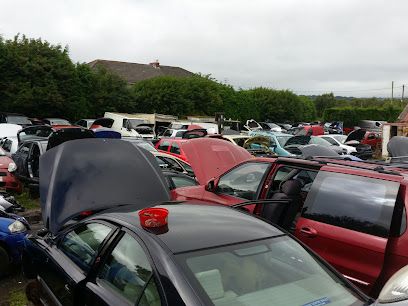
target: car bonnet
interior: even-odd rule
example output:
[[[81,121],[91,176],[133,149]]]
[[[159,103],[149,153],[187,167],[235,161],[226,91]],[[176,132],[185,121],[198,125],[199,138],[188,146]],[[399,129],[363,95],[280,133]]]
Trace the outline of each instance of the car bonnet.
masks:
[[[349,134],[344,142],[345,143],[352,140],[360,141],[364,138],[366,131],[365,129],[358,129],[356,130],[355,130],[350,133]]]
[[[98,211],[112,207],[129,204],[136,205],[139,210],[159,202],[168,201],[170,197],[165,180],[152,154],[145,150],[122,140],[114,139],[94,139],[83,139],[66,142],[44,153],[40,158],[40,198],[43,221],[47,228],[54,234],[69,220],[77,216],[83,211]]]
[[[205,184],[211,179],[219,176],[234,166],[243,161],[253,158],[251,154],[243,148],[233,144],[231,142],[219,139],[209,138],[198,138],[196,139],[192,139],[182,143],[182,149],[186,156],[188,161],[192,167],[198,181],[201,185]]]

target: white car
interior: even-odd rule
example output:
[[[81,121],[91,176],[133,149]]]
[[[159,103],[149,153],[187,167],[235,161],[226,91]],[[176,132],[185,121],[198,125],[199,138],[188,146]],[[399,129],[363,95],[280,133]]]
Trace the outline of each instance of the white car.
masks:
[[[15,153],[17,151],[18,145],[18,141],[17,136],[7,136],[9,137],[5,137],[0,140],[0,146],[4,151],[7,156],[11,157],[11,155]]]
[[[331,144],[337,146],[346,150],[347,151],[346,155],[350,155],[353,153],[357,152],[356,148],[352,146],[344,144],[345,140],[346,142],[347,137],[346,135],[336,134],[328,134],[326,135],[321,135],[317,136],[320,137],[327,141]]]
[[[247,135],[224,135],[222,136],[225,140],[229,141],[234,144],[239,146],[243,147],[244,143],[251,137]]]

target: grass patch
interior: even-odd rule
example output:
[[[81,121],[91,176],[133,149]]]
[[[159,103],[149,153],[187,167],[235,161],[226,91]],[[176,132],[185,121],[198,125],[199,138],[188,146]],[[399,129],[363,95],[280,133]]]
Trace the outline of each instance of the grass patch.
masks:
[[[38,198],[34,199],[30,197],[29,191],[26,189],[25,188],[21,194],[15,194],[14,196],[18,203],[27,209],[33,209],[38,208],[40,207],[39,200]]]
[[[9,300],[10,306],[24,306],[28,304],[28,301],[26,297],[24,289],[20,289],[22,290],[18,290],[10,292],[9,296]]]

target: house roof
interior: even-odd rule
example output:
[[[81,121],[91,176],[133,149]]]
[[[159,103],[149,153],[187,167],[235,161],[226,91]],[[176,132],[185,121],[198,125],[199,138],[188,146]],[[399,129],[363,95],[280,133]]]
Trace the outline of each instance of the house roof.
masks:
[[[144,64],[125,62],[105,60],[97,59],[87,64],[92,68],[95,68],[99,66],[105,68],[111,72],[116,74],[126,81],[127,83],[132,84],[144,80],[160,76],[188,77],[195,75],[193,73],[184,69],[179,67],[167,66],[160,65],[158,62],[156,62],[149,64]]]

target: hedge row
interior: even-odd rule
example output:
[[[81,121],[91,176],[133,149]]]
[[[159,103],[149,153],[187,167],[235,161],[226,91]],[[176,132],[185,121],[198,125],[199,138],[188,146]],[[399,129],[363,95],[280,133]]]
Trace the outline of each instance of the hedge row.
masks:
[[[357,107],[337,107],[329,108],[324,111],[323,118],[326,121],[343,121],[345,126],[349,127],[356,126],[360,120],[379,120],[391,122],[395,121],[401,112],[403,107],[394,105],[387,105],[383,107],[369,107],[365,108]]]

